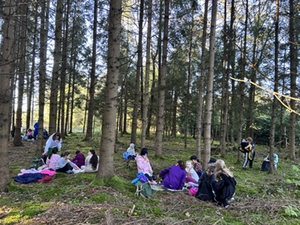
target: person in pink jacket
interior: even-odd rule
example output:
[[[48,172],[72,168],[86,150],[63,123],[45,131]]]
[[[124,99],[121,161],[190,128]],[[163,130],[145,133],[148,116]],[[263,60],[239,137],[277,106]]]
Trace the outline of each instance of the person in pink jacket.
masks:
[[[153,181],[155,180],[155,176],[153,175],[153,171],[149,160],[147,155],[148,155],[147,149],[146,148],[142,148],[141,153],[135,157],[137,165],[138,173],[144,173],[146,177],[147,177],[149,181]]]
[[[47,168],[55,171],[56,169],[56,164],[59,159],[60,159],[60,155],[56,154],[58,153],[58,148],[54,147],[52,150],[52,151],[49,156],[47,156],[46,162]]]

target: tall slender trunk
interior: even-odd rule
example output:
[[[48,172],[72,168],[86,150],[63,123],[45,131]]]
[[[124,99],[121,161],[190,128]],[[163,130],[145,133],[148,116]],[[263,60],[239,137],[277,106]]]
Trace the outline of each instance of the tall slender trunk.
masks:
[[[61,51],[62,39],[62,24],[63,14],[62,16],[63,10],[63,0],[57,0],[56,12],[55,25],[55,40],[54,57],[54,61],[52,73],[51,89],[50,100],[50,105],[49,126],[49,133],[50,135],[58,130],[56,126],[57,122],[58,106],[57,104],[58,100],[59,82],[61,65],[61,55],[62,49]]]
[[[270,148],[269,152],[270,162],[270,168],[269,172],[272,173],[274,172],[274,157],[273,152],[274,154],[275,140],[276,120],[276,111],[278,103],[278,101],[274,94],[273,96],[272,111],[270,129],[270,144],[269,142]],[[278,50],[279,44],[278,40],[279,30],[279,0],[276,0],[276,4],[275,23],[275,50],[274,54],[275,66],[274,88],[274,93],[275,95],[278,91],[278,65]]]
[[[90,76],[91,81],[90,82],[89,96],[88,107],[88,113],[87,124],[86,135],[84,139],[85,142],[93,137],[93,129],[94,107],[94,97],[95,93],[96,77],[96,71],[97,51],[97,44],[96,46],[97,40],[97,32],[98,4],[98,0],[94,0],[94,14],[93,29],[93,33],[92,60],[92,64]]]
[[[242,138],[243,119],[244,111],[244,100],[245,96],[244,91],[244,82],[240,82],[239,85],[239,91],[238,89],[240,107],[237,109],[238,115],[238,133],[237,138],[238,142],[240,142]],[[248,0],[246,0],[246,6],[245,19],[244,36],[242,52],[241,67],[240,79],[243,80],[245,76],[246,59],[247,41],[248,21]],[[238,151],[238,162],[240,159],[240,151]]]
[[[33,37],[32,56],[32,62],[30,76],[30,80],[28,86],[29,86],[28,91],[27,106],[26,125],[27,128],[30,128],[30,122],[32,125],[31,120],[31,111],[32,99],[34,99],[34,95],[33,97],[34,91],[34,83],[35,71],[36,49],[37,30],[37,25],[38,19],[37,21],[38,14],[36,10],[34,13],[34,26]],[[37,3],[33,3],[35,4],[35,7],[37,7]],[[34,119],[33,117],[32,119]]]
[[[192,58],[193,42],[193,38],[194,32],[193,34],[194,22],[194,13],[192,10],[192,22],[190,32],[189,40],[188,59],[188,71],[187,84],[186,97],[185,106],[186,104],[185,111],[185,122],[184,141],[184,147],[186,150],[187,146],[187,138],[188,130],[189,114],[190,114],[189,110],[190,98],[191,98],[190,93],[190,89],[192,78]]]
[[[196,140],[196,152],[198,159],[201,159],[201,147],[202,127],[202,115],[203,106],[204,80],[204,76],[206,69],[206,65],[205,61],[206,55],[206,46],[207,30],[207,26],[208,6],[208,0],[205,0],[204,14],[203,21],[203,31],[202,35],[201,54],[200,77],[199,82],[198,101],[197,105],[198,103],[197,109],[198,107],[197,122],[197,126],[196,130],[197,135]]]
[[[151,62],[150,59],[151,50],[150,52],[151,43],[151,39],[152,21],[152,0],[148,0],[147,3],[147,13],[148,21],[147,36],[146,55],[146,64],[145,79],[144,81],[145,85],[144,89],[143,106],[142,125],[141,145],[142,148],[145,147],[146,133],[148,118],[148,114],[149,94],[149,83],[150,65]]]
[[[297,53],[295,43],[295,32],[294,23],[295,19],[294,2],[295,1],[291,0],[289,2],[290,9],[289,22],[289,36],[290,56],[289,54],[290,60],[290,94],[291,98],[290,103],[290,108],[295,111],[296,105],[296,101],[292,98],[296,98],[296,88],[297,66]],[[293,160],[295,159],[295,143],[296,121],[296,115],[293,111],[292,113],[291,111],[289,121],[290,121],[289,138],[289,158]]]
[[[27,17],[25,16],[21,16],[20,19],[21,22],[20,27],[20,37],[19,46],[20,46],[19,55],[20,59],[18,69],[18,98],[17,103],[16,124],[16,133],[14,139],[14,144],[15,146],[19,146],[23,145],[21,139],[20,130],[21,132],[22,122],[22,112],[23,100],[24,84],[24,80],[26,68],[26,39],[27,21]],[[22,1],[20,1],[20,6],[19,15],[27,15],[27,11],[28,9],[27,4],[26,4]]]
[[[208,81],[206,95],[205,115],[204,122],[204,166],[205,164],[206,166],[210,159],[211,153],[211,124],[212,114],[213,92],[213,87],[214,65],[215,43],[216,28],[216,24],[217,4],[218,0],[213,0],[212,3],[212,10],[210,34],[209,58],[208,75]]]
[[[69,33],[69,22],[70,4],[70,0],[67,0],[66,5],[66,14],[64,22],[65,24],[65,31],[63,40],[62,63],[61,73],[60,92],[60,106],[61,110],[60,123],[60,127],[61,137],[63,138],[66,136],[65,131],[65,115],[66,115],[65,110],[65,106],[66,86],[67,66],[68,57],[67,56],[68,43],[69,37],[68,39]]]
[[[41,9],[40,18],[41,22],[40,29],[40,48],[39,57],[40,61],[39,70],[39,99],[38,103],[39,107],[38,122],[39,125],[38,130],[37,147],[36,151],[36,155],[40,155],[43,151],[44,140],[43,136],[44,124],[44,116],[45,98],[46,76],[47,54],[47,44],[49,16],[49,8],[50,0],[46,0],[48,1],[43,1],[39,4],[41,4]]]
[[[221,154],[223,155],[225,154],[226,144],[227,123],[228,113],[228,81],[229,77],[228,70],[228,52],[229,52],[227,39],[228,41],[227,32],[227,0],[225,0],[224,3],[224,16],[223,33],[224,31],[223,39],[223,43],[224,49],[222,63],[222,71],[223,75],[222,80],[222,96],[221,115],[220,122],[221,120],[220,129],[220,142]]]
[[[138,52],[137,67],[136,73],[135,88],[135,96],[133,112],[132,116],[132,120],[131,139],[131,143],[136,143],[137,126],[138,116],[138,109],[140,101],[140,90],[141,82],[142,62],[142,56],[143,51],[142,46],[143,26],[144,6],[144,0],[140,0],[140,7],[139,26],[138,45],[137,54]]]
[[[158,109],[157,115],[156,136],[156,155],[161,157],[162,153],[162,140],[164,128],[164,119],[165,97],[165,87],[166,83],[167,63],[167,57],[168,37],[169,15],[170,11],[169,13],[170,2],[169,0],[165,0],[165,4],[164,25],[163,45],[162,54],[162,61],[161,70],[159,78],[159,84],[158,82],[159,88]]]

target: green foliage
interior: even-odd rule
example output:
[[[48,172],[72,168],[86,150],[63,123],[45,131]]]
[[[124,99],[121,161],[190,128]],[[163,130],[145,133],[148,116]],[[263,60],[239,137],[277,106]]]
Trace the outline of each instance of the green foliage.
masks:
[[[0,197],[0,205],[5,209],[10,209],[7,215],[0,220],[0,224],[30,224],[31,220],[48,209],[53,204],[60,203],[66,206],[79,207],[83,205],[92,205],[87,210],[94,208],[97,212],[86,221],[91,224],[106,220],[109,213],[117,223],[129,219],[141,220],[145,218],[150,218],[148,223],[165,224],[182,223],[182,221],[194,221],[194,224],[232,224],[236,225],[251,224],[286,224],[286,220],[291,224],[299,224],[299,204],[293,200],[299,198],[300,194],[298,187],[299,173],[298,164],[292,165],[288,161],[280,160],[279,167],[273,175],[260,171],[260,163],[265,155],[262,151],[265,147],[256,146],[258,154],[255,160],[253,169],[241,170],[241,162],[237,162],[236,151],[228,152],[223,156],[220,155],[216,144],[212,152],[214,158],[223,158],[237,180],[235,200],[229,210],[218,208],[212,203],[207,203],[196,201],[190,196],[184,192],[176,193],[170,193],[163,191],[153,191],[153,196],[146,199],[140,196],[135,196],[135,185],[131,185],[131,181],[137,174],[135,161],[132,161],[131,167],[127,168],[121,156],[129,142],[129,136],[124,135],[119,141],[114,157],[116,173],[111,179],[96,178],[96,173],[87,173],[71,174],[57,173],[51,182],[45,183],[35,183],[26,185],[13,182],[9,183],[9,193]],[[156,174],[162,169],[173,164],[179,159],[186,160],[195,153],[195,142],[194,138],[188,138],[188,146],[185,150],[182,137],[164,142],[163,156],[155,156],[153,140],[149,139],[146,144],[149,150],[149,156],[153,168]],[[91,149],[91,142],[81,142],[83,135],[69,135],[67,143],[63,146],[69,149],[75,149],[72,147],[80,144],[80,149]],[[260,205],[282,205],[277,208],[281,216],[274,219],[273,214],[269,212],[267,208],[261,207],[257,208],[247,203],[243,204],[244,201],[258,202],[266,201]],[[131,218],[128,218],[127,214],[134,204],[136,206]],[[169,200],[175,198],[175,203]],[[219,216],[215,217],[217,211]]]
[[[98,203],[102,203],[106,201],[112,201],[113,199],[113,197],[106,193],[99,193],[89,198],[90,201]]]
[[[292,217],[299,217],[300,215],[300,210],[299,206],[288,205],[288,206],[283,207],[286,209],[284,211],[285,215]]]
[[[8,185],[8,191],[11,192],[21,192],[21,193],[26,191],[26,188],[19,186],[16,185],[12,182],[11,181]]]

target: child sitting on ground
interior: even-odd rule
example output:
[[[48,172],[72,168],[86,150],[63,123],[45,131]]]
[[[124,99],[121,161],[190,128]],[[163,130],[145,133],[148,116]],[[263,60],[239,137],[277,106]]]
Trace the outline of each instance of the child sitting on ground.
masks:
[[[215,167],[213,166],[208,166],[208,167],[205,172],[204,171],[199,179],[198,186],[198,190],[196,194],[196,198],[197,198],[200,200],[206,201],[210,201],[214,200],[214,191],[212,186],[214,182],[216,182],[215,174],[214,173]]]
[[[98,171],[99,163],[99,155],[98,157],[96,153],[93,149],[88,152],[88,155],[85,160],[85,165],[80,167],[82,168],[81,169],[85,171],[86,172],[96,172]]]
[[[59,159],[60,159],[60,155],[56,154],[58,153],[58,148],[54,147],[52,150],[52,151],[49,156],[48,156],[46,160],[46,164],[48,169],[53,170],[55,171],[56,169],[56,165]]]
[[[202,173],[202,165],[200,163],[199,158],[198,160],[197,156],[193,155],[190,157],[190,161],[191,159],[194,167],[194,169],[198,175],[200,177]]]
[[[85,157],[78,149],[75,154],[76,154],[75,156],[71,161],[76,164],[79,168],[84,165],[85,165]]]
[[[189,160],[187,161],[186,162],[186,169],[185,169],[187,174],[186,177],[187,186],[190,187],[194,186],[198,186],[198,182],[199,178],[198,174],[196,172],[193,167],[192,162],[193,161]]]
[[[158,178],[161,178],[162,180],[161,184],[166,188],[169,189],[177,190],[181,190],[183,189],[186,177],[186,174],[184,162],[185,161],[179,160],[176,164],[162,170],[158,176]]]
[[[213,187],[216,195],[215,198],[216,202],[217,200],[217,205],[222,206],[223,206],[227,209],[229,206],[229,202],[233,196],[235,192],[236,181],[235,180],[232,173],[226,166],[224,161],[222,160],[217,160],[215,164],[215,170],[216,182],[214,182]]]

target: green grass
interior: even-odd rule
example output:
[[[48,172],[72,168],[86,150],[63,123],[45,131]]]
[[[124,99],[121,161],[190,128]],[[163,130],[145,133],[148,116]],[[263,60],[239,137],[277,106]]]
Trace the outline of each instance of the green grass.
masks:
[[[92,224],[110,223],[115,224],[131,223],[142,224],[220,224],[240,225],[247,224],[300,224],[300,196],[299,161],[283,160],[286,150],[282,149],[279,153],[279,168],[273,175],[260,170],[261,162],[267,153],[264,146],[257,146],[257,154],[253,169],[241,170],[242,161],[237,161],[237,154],[234,150],[227,152],[225,156],[221,157],[217,150],[213,151],[213,157],[223,159],[234,175],[237,182],[235,202],[231,204],[229,211],[218,207],[213,203],[201,202],[184,192],[173,193],[165,191],[153,191],[153,198],[147,199],[135,196],[135,186],[131,184],[131,180],[135,178],[137,172],[135,162],[131,163],[130,168],[126,168],[122,155],[127,148],[130,141],[130,135],[119,137],[116,151],[114,156],[115,176],[108,180],[101,178],[95,178],[95,173],[66,174],[57,173],[51,182],[43,183],[20,184],[13,181],[13,177],[23,168],[31,163],[23,160],[26,165],[20,165],[18,161],[13,161],[10,166],[12,180],[9,185],[9,193],[1,193],[0,204],[0,224],[45,224],[50,215],[56,216],[55,210],[68,210],[68,216],[74,217],[77,222]],[[191,155],[195,154],[195,141],[192,137],[187,140],[188,147],[184,150],[184,141],[181,136],[176,139],[165,140],[163,144],[163,156],[155,156],[154,140],[147,140],[147,145],[152,166],[156,173],[181,159],[188,160]],[[84,136],[77,134],[71,134],[63,141],[63,151],[70,151],[73,157],[76,150],[80,150],[86,155],[90,149],[99,150],[99,138],[86,142],[82,142]],[[52,222],[60,225],[61,216],[57,215]],[[131,216],[126,215],[132,207],[136,208]],[[218,148],[218,143],[214,141],[214,149]],[[139,153],[139,146],[135,149]]]

